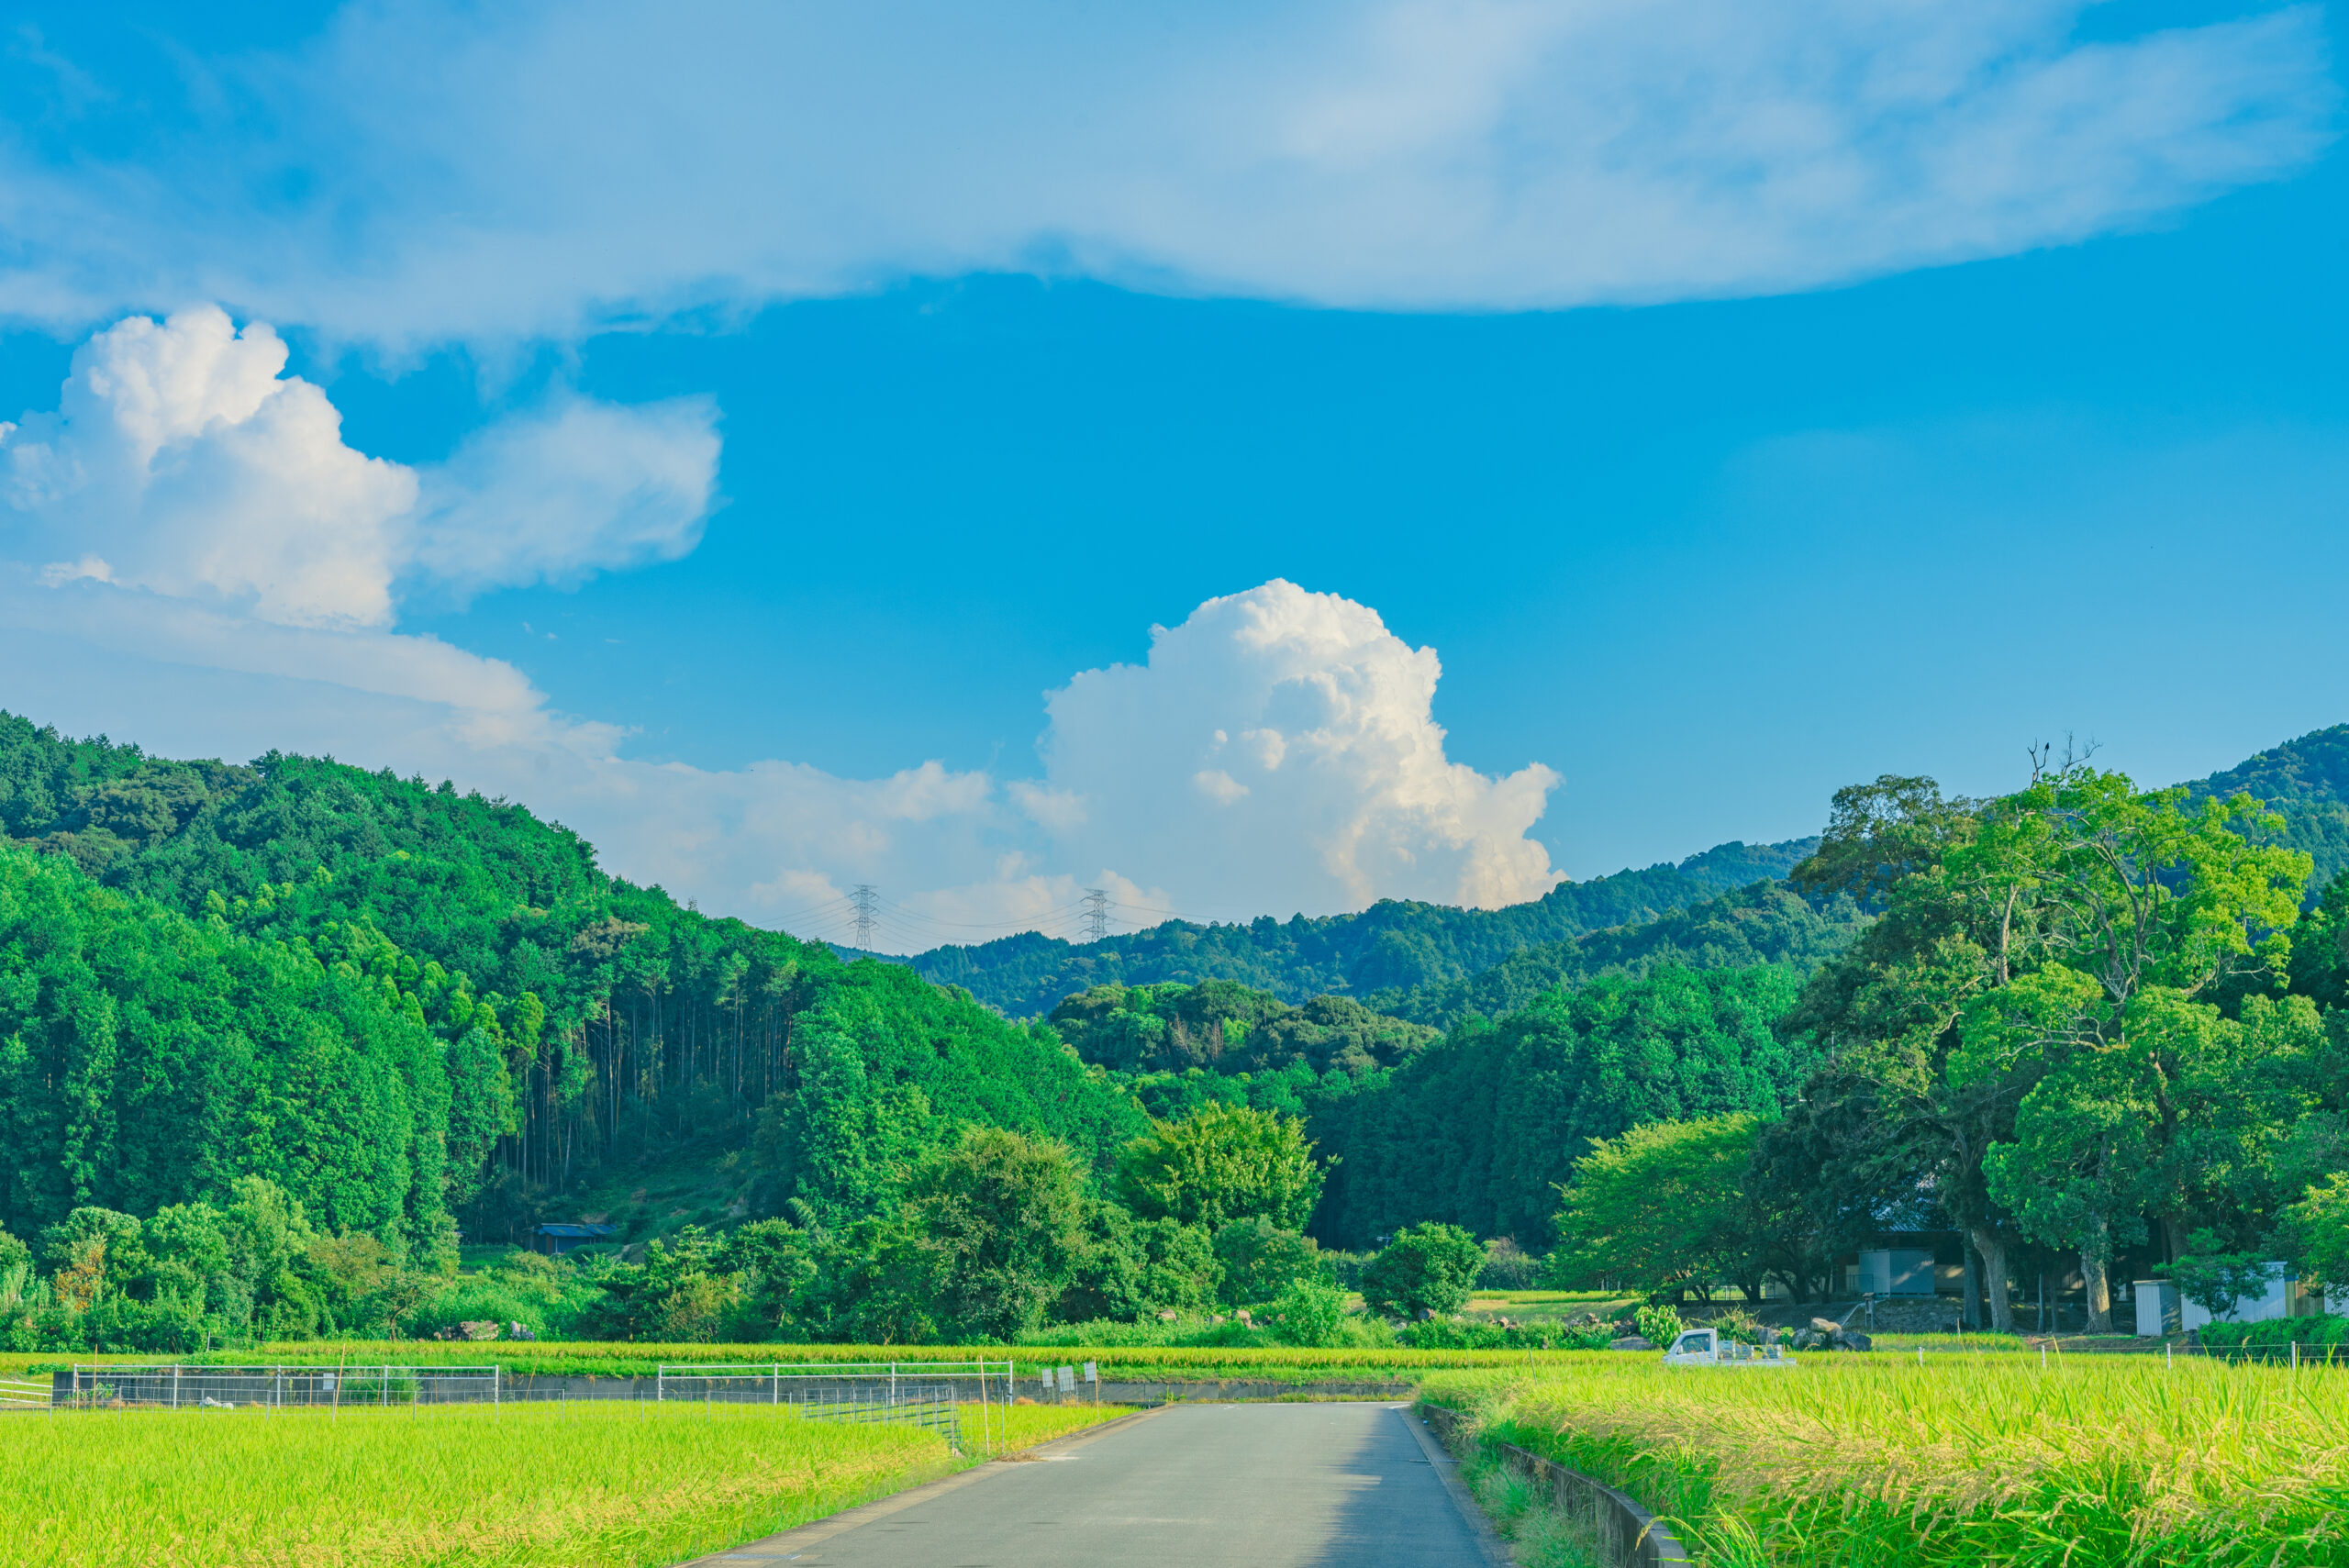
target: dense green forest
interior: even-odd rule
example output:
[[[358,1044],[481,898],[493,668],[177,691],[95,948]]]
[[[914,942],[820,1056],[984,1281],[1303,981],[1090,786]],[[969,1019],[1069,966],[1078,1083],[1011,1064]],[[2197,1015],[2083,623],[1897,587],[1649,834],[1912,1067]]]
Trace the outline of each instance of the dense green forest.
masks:
[[[11,1342],[152,1347],[497,1317],[587,1335],[1011,1339],[1054,1319],[1154,1320],[1255,1305],[1291,1335],[1390,1332],[1336,1320],[1334,1269],[1404,1316],[1461,1301],[1478,1258],[1548,1253],[1548,1278],[1671,1294],[1773,1280],[1805,1296],[1832,1284],[1828,1261],[1891,1227],[1961,1232],[1973,1301],[2001,1323],[2023,1273],[2076,1267],[2091,1322],[2105,1321],[2116,1269],[2169,1268],[2221,1298],[2257,1257],[2295,1257],[2310,1280],[2349,1276],[2349,881],[2312,875],[2343,836],[2349,730],[2324,730],[2192,787],[2150,792],[2080,762],[2041,762],[2028,788],[1997,800],[1945,799],[1930,781],[1887,778],[1840,792],[1822,839],[1610,878],[1497,913],[1388,904],[1349,919],[1168,929],[1098,954],[1100,969],[1229,965],[1254,973],[1084,984],[1066,953],[1019,972],[1050,1017],[1015,1023],[958,986],[698,911],[603,872],[578,836],[513,804],[324,761],[272,754],[248,766],[170,762],[0,715],[0,1328]],[[456,1241],[516,1238],[539,1219],[606,1214],[629,1247],[568,1264],[521,1259],[459,1279]],[[1321,972],[1350,994],[1286,989]]]
[[[537,1218],[539,1195],[576,1186],[603,1168],[746,1149],[761,1164],[741,1178],[818,1196],[855,1190],[866,1178],[850,1166],[891,1158],[879,1131],[830,1146],[807,1126],[808,1102],[822,1097],[836,1118],[879,1123],[898,1112],[974,1120],[1059,1139],[1100,1162],[1142,1122],[1131,1101],[1087,1073],[1049,1032],[1021,1027],[897,965],[841,962],[826,948],[682,907],[662,891],[606,875],[578,836],[511,804],[326,762],[271,754],[247,768],[149,759],[135,747],[68,740],[0,715],[0,826],[17,845],[10,865],[71,866],[107,897],[73,900],[50,892],[43,907],[80,911],[54,931],[26,925],[12,953],[0,1036],[50,1053],[28,1069],[43,1084],[37,1106],[12,1100],[10,1113],[47,1130],[20,1157],[42,1164],[105,1139],[166,1065],[123,1054],[85,1068],[76,1051],[122,1052],[124,1043],[79,1044],[45,1014],[79,1006],[19,952],[104,948],[117,929],[146,930],[156,944],[231,944],[221,951],[289,953],[370,976],[449,1053],[462,1172],[451,1197],[475,1235],[510,1233]],[[0,1225],[19,1232],[109,1188],[97,1177],[12,1189]],[[171,977],[128,960],[107,984],[108,1006],[142,1018],[194,1005],[146,994]]]
[[[1490,911],[1386,899],[1357,914],[1202,926],[1179,920],[1082,945],[1030,932],[979,945],[940,947],[908,961],[928,978],[960,986],[1011,1017],[1041,1017],[1064,997],[1099,985],[1234,981],[1295,1004],[1320,995],[1352,995],[1378,1006],[1411,989],[1466,980],[1527,947],[1561,943],[1586,933],[1650,922],[1732,889],[1783,877],[1816,846],[1809,839],[1771,845],[1725,844],[1683,861],[1558,886],[1538,900]]]
[[[2191,799],[2226,798],[2242,792],[2265,803],[2284,818],[2277,842],[2311,856],[2310,902],[2349,867],[2349,725],[2338,725],[2307,734],[2187,786]]]

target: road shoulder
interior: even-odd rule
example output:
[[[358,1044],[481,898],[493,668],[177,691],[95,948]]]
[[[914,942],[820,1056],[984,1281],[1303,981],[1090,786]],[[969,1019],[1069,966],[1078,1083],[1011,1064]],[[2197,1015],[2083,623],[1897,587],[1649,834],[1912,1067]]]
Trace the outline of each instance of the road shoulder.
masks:
[[[688,1560],[676,1568],[715,1568],[787,1560],[814,1546],[937,1496],[951,1493],[1015,1465],[1046,1459],[1069,1451],[1174,1407],[1162,1406],[1107,1421],[832,1515],[731,1549]]]

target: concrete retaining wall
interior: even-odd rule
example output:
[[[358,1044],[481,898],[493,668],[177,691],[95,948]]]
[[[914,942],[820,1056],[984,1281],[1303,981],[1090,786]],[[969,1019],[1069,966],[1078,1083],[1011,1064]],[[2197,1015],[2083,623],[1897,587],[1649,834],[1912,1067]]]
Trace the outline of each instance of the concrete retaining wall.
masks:
[[[1483,1444],[1523,1477],[1547,1488],[1555,1506],[1587,1525],[1596,1534],[1601,1560],[1611,1568],[1683,1568],[1694,1562],[1670,1529],[1627,1495],[1575,1470],[1512,1444],[1487,1440]],[[1447,1407],[1424,1404],[1418,1407],[1448,1445],[1457,1451],[1465,1436],[1466,1418]]]

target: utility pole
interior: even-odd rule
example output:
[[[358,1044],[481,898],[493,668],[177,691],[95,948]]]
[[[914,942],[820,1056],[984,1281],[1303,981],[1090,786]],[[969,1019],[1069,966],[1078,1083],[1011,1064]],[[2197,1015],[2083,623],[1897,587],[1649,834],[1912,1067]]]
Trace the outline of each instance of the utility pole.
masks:
[[[855,912],[853,923],[853,945],[861,951],[872,951],[877,893],[872,884],[855,884],[851,895]]]
[[[1085,912],[1084,916],[1085,937],[1088,941],[1099,941],[1108,936],[1108,896],[1104,889],[1088,889],[1085,899]]]

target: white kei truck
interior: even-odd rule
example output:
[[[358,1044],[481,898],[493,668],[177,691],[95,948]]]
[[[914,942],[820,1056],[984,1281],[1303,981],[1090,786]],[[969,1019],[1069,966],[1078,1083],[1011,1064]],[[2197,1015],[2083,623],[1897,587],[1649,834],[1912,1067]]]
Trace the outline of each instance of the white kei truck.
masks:
[[[1756,1369],[1794,1369],[1798,1363],[1778,1345],[1754,1346],[1723,1337],[1713,1328],[1699,1328],[1682,1330],[1663,1355],[1664,1364],[1670,1366],[1718,1366]]]

